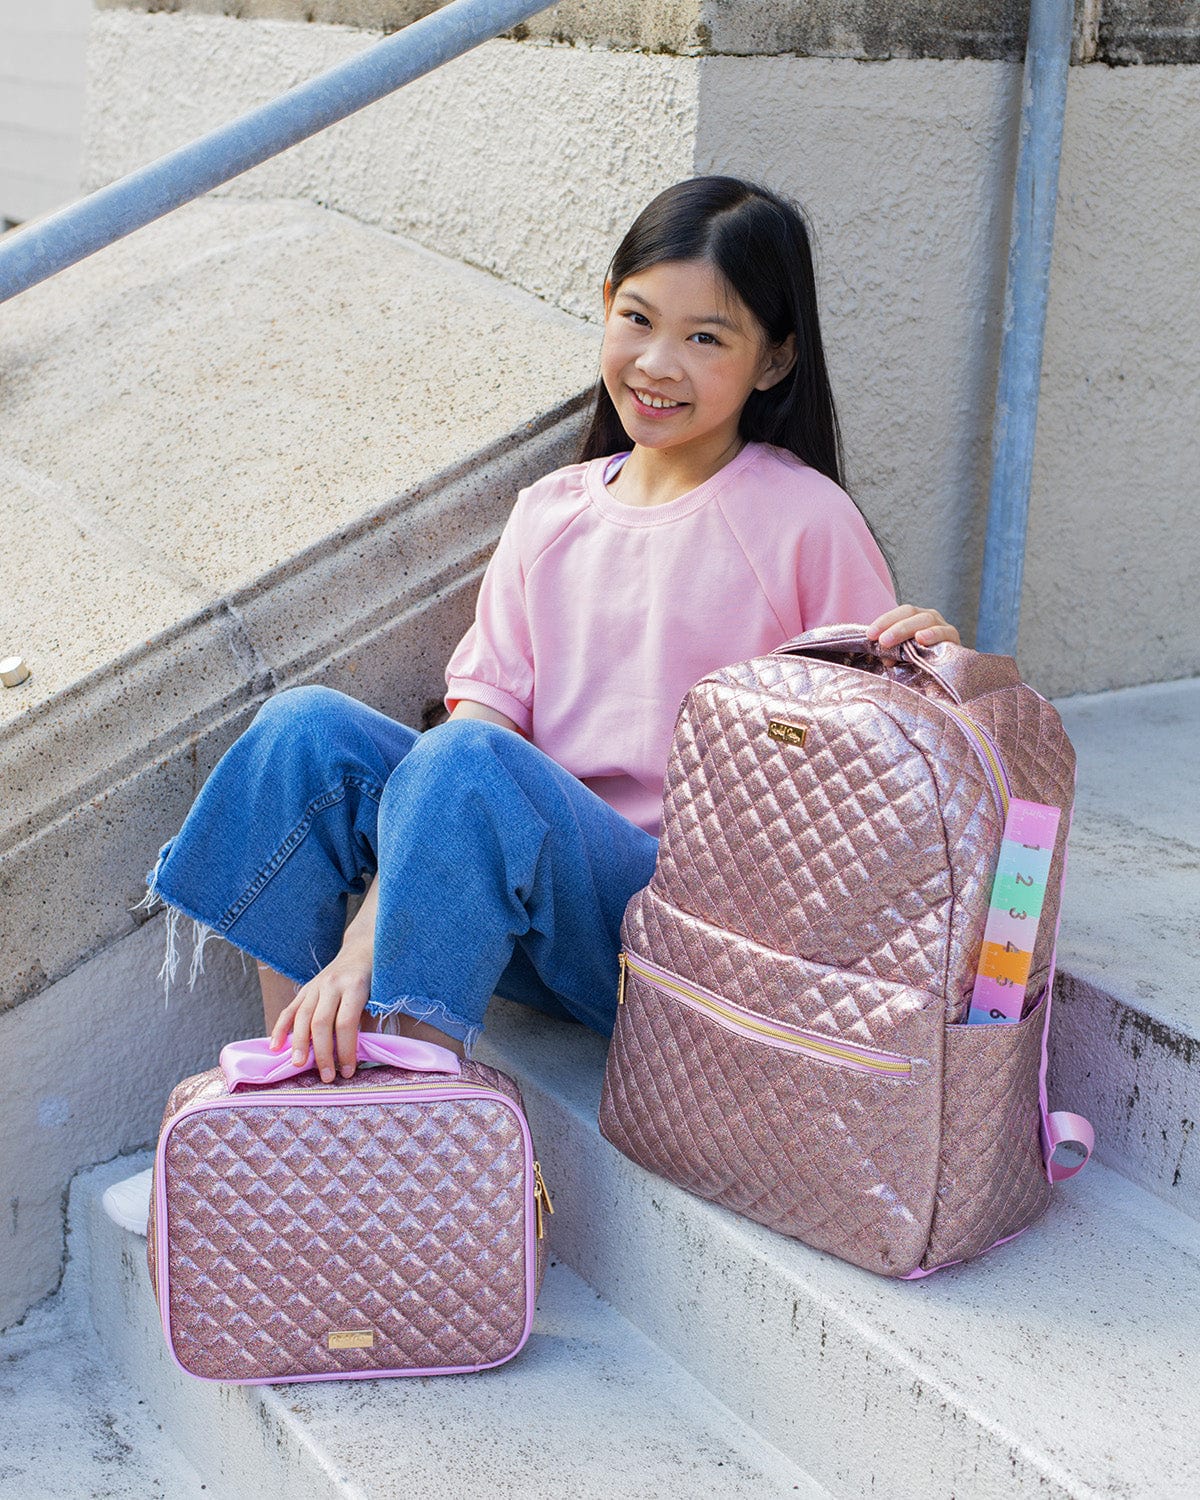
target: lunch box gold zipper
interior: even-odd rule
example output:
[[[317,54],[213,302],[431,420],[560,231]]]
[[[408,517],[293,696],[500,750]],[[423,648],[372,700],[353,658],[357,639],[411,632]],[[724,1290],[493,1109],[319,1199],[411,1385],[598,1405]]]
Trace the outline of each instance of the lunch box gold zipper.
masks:
[[[535,1190],[534,1197],[536,1210],[537,1232],[537,1238],[541,1241],[544,1237],[543,1206],[546,1213],[553,1215],[554,1207],[544,1180],[539,1162],[535,1159],[533,1165]]]
[[[618,1003],[624,1005],[627,973],[631,971],[646,983],[713,1017],[728,1028],[751,1033],[774,1046],[811,1056],[838,1066],[896,1077],[909,1077],[912,1072],[912,1060],[900,1055],[872,1050],[853,1044],[835,1042],[812,1033],[771,1023],[708,992],[686,983],[677,977],[624,952],[619,955],[620,969]]]

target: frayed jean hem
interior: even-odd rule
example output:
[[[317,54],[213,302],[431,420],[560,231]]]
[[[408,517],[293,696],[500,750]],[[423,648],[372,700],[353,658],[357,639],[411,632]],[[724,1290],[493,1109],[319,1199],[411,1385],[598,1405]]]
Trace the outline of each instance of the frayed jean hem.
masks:
[[[380,1030],[386,1033],[389,1029],[386,1023],[393,1016],[402,1014],[413,1020],[426,1022],[463,1043],[465,1052],[469,1055],[483,1030],[482,1024],[466,1022],[449,1011],[440,1003],[423,996],[403,995],[394,1000],[386,1002],[372,1000],[367,1003],[366,1013],[381,1020]]]
[[[226,942],[244,957],[248,957],[282,975],[298,986],[305,984],[319,972],[321,966],[313,954],[313,971],[303,977],[274,958],[219,931],[195,910],[163,893],[159,883],[159,873],[169,845],[147,876],[147,894],[133,909],[154,913],[156,902],[166,910],[165,949],[163,963],[157,976],[163,983],[164,1001],[168,1003],[180,962],[178,927],[179,920],[184,917],[192,922],[192,951],[187,980],[188,992],[194,991],[197,980],[204,972],[204,949],[211,937]]]
[[[199,976],[204,973],[204,948],[210,938],[217,937],[245,955],[283,975],[298,986],[305,984],[320,971],[321,966],[314,955],[312,972],[303,976],[252,945],[245,945],[218,931],[196,911],[174,900],[160,888],[159,875],[169,844],[147,877],[147,894],[137,907],[151,912],[159,902],[166,910],[166,931],[164,960],[158,976],[164,986],[164,1000],[168,1003],[180,962],[178,924],[181,917],[190,920],[193,926],[193,948],[186,987],[192,992]],[[483,1030],[482,1025],[467,1022],[456,1016],[439,1003],[417,995],[404,995],[391,1002],[370,1001],[366,1012],[386,1023],[387,1018],[398,1013],[426,1022],[462,1042],[468,1056]]]

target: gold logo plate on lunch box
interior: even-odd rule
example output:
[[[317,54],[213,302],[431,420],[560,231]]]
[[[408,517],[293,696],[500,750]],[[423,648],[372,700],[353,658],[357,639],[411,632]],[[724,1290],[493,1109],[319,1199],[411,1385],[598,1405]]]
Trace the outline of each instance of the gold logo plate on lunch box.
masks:
[[[372,1330],[343,1330],[330,1332],[327,1338],[327,1347],[331,1350],[360,1349],[368,1349],[373,1347],[375,1335]]]

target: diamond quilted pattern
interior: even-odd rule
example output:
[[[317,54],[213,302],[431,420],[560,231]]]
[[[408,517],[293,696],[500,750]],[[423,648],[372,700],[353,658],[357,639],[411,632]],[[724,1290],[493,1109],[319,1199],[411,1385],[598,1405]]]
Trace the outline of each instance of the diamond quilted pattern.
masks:
[[[956,890],[950,851],[965,837],[998,845],[998,818],[984,772],[956,722],[922,697],[899,684],[801,659],[761,658],[721,672],[694,688],[678,727],[665,789],[663,838],[652,888],[669,902],[763,944],[925,989],[945,987]],[[768,737],[770,718],[795,718],[799,702],[809,737],[803,751]]]
[[[972,715],[999,751],[1014,796],[1071,808],[1074,755],[1054,708],[1016,680],[1012,663],[948,647],[924,654],[933,672],[852,653],[843,659],[778,654],[725,668],[696,685],[681,711],[667,774],[659,861],[651,886],[631,901],[622,934],[629,950],[761,1016],[890,1050],[911,1019],[940,1013],[937,1032],[947,1031],[945,1109],[938,1080],[902,1090],[754,1044],[631,979],[618,1019],[605,1087],[601,1124],[611,1139],[647,1168],[781,1230],[891,1275],[968,1255],[1030,1223],[1047,1201],[1037,1136],[1037,1027],[960,1027],[973,982],[1002,828],[1000,798],[980,748],[947,706]],[[1049,970],[1067,828],[1063,819],[1031,979],[1035,991]],[[806,726],[805,746],[778,742],[765,732],[772,717]],[[909,1042],[912,1055],[941,1070],[943,1052],[923,1035]],[[932,1221],[932,1239],[904,1267],[920,1223]]]
[[[173,1122],[165,1143],[170,1330],[176,1356],[191,1373],[215,1379],[280,1379],[300,1373],[332,1376],[369,1371],[473,1366],[501,1361],[519,1347],[526,1318],[527,1177],[523,1134],[511,1107],[485,1094],[437,1101],[414,1099],[399,1091],[386,1105],[354,1099],[362,1089],[421,1076],[375,1068],[303,1104],[294,1101],[294,1090],[319,1085],[314,1075],[228,1098],[219,1073],[200,1075],[177,1088],[167,1111],[180,1099],[214,1105]],[[329,1333],[367,1328],[376,1335],[371,1349],[328,1349]],[[499,1081],[511,1098],[516,1086],[493,1070],[469,1062],[465,1069]],[[154,1273],[154,1223],[147,1248]],[[270,1097],[286,1089],[294,1102]]]
[[[881,1050],[907,1052],[908,1041],[897,1030],[912,1012],[921,1010],[930,997],[908,987],[815,964],[772,949],[754,945],[700,919],[674,910],[647,890],[630,904],[623,933],[626,946],[633,955],[653,955],[653,961],[676,975],[698,982],[722,997],[765,1018]]]
[[[896,1020],[888,1039],[918,1061],[911,1079],[873,1078],[753,1042],[686,1008],[663,1000],[662,993],[631,974],[615,1030],[600,1115],[602,1133],[635,1161],[688,1189],[776,1229],[884,1274],[901,1275],[918,1265],[929,1235],[937,1176],[937,1140],[943,1027],[939,997],[892,996]],[[879,1014],[885,1007],[860,998],[854,1011]],[[875,991],[896,988],[865,981]]]

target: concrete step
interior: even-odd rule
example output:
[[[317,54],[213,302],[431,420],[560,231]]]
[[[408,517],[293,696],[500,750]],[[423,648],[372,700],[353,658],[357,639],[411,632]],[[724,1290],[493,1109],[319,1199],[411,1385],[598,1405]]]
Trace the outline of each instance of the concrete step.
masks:
[[[0,1335],[0,1429],[3,1435],[3,1460],[0,1464],[0,1500],[206,1500],[218,1500],[162,1428],[143,1393],[134,1389],[113,1365],[91,1322],[87,1279],[89,1224],[77,1210],[72,1220],[71,1255],[60,1292],[33,1309],[21,1324]],[[125,1159],[102,1169],[119,1178],[131,1170]]]
[[[1098,1163],[1056,1191],[1049,1213],[1015,1243],[917,1284],[896,1283],[868,1274],[692,1197],[627,1161],[599,1136],[596,1120],[606,1043],[583,1029],[495,1002],[485,1042],[486,1056],[520,1078],[547,1179],[556,1192],[555,1251],[567,1264],[768,1441],[835,1494],[912,1500],[912,1496],[1065,1497],[1137,1496],[1141,1500],[1182,1500],[1200,1493],[1200,1464],[1190,1403],[1182,1395],[1200,1380],[1200,1231],[1195,1222]]]
[[[1102,1159],[1186,1212],[1200,1218],[1200,1141],[1195,1139],[1200,1100],[1200,990],[1195,983],[1195,958],[1200,946],[1200,802],[1195,793],[1196,744],[1200,742],[1200,680],[1185,680],[1066,699],[1057,704],[1078,753],[1078,785],[1061,928],[1050,1073],[1052,1100],[1092,1119]]]
[[[17,1004],[135,925],[129,913],[158,845],[177,828],[208,770],[268,692],[296,681],[325,681],[417,725],[440,695],[443,664],[470,620],[480,575],[520,486],[573,457],[581,393],[595,381],[598,331],[485,275],[311,205],[200,200],[9,303],[0,331],[6,418],[0,453],[2,652],[24,654],[33,676],[0,698],[0,934],[8,961],[0,972],[0,1009]]]
[[[177,830],[210,769],[269,693],[297,682],[324,682],[419,727],[441,698],[443,665],[471,618],[480,575],[520,486],[574,457],[582,390],[594,382],[599,331],[487,276],[311,204],[202,201],[182,209],[6,304],[0,330],[5,406],[0,457],[0,654],[24,653],[34,675],[0,698],[0,1045],[18,1080],[0,1099],[0,1136],[35,1144],[0,1158],[0,1329],[54,1289],[61,1269],[63,1192],[75,1169],[150,1139],[167,1086],[247,1029],[254,979],[222,958],[192,1007],[166,1009],[156,980],[163,940],[136,908],[159,846]],[[89,1016],[88,1066],[64,1069],[47,1038],[68,1033],[81,1010]],[[164,1075],[147,1084],[143,1056]]]
[[[72,1217],[86,1215],[90,1237],[91,1311],[101,1339],[121,1375],[136,1386],[165,1430],[220,1500],[276,1500],[282,1495],[320,1500],[409,1500],[415,1493],[441,1500],[663,1500],[717,1494],[724,1500],[828,1500],[828,1492],[783,1458],[556,1258],[549,1265],[530,1342],[511,1364],[481,1375],[251,1387],[218,1386],[181,1374],[166,1352],[145,1262],[145,1240],[111,1223],[99,1202],[107,1183],[149,1164],[148,1153],[84,1173],[72,1185]]]

